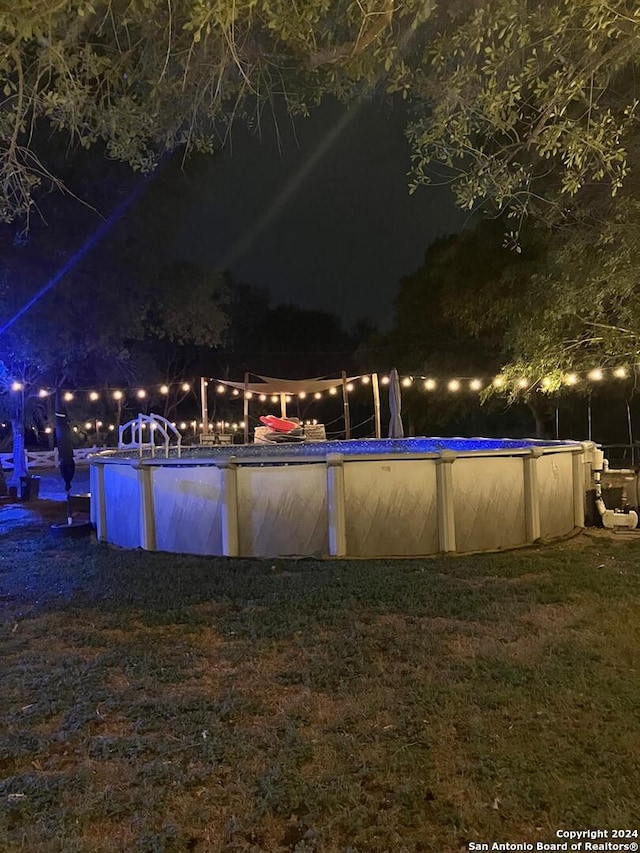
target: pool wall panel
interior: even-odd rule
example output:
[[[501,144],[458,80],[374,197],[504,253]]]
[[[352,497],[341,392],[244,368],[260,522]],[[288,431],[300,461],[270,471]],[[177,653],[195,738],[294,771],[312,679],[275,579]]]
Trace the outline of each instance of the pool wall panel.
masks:
[[[346,539],[349,556],[406,556],[437,553],[439,549],[437,518],[436,483],[436,468],[434,460],[419,459],[411,460],[345,462]]]
[[[522,458],[504,457],[480,458],[458,458],[453,465],[454,512],[456,535],[456,550],[461,551],[496,549],[512,547],[526,543],[524,495],[524,475]]]
[[[105,493],[108,497],[106,504],[106,527],[108,541],[118,546],[126,548],[136,548],[141,546],[140,521],[140,495],[138,471],[130,465],[126,466],[111,464],[105,466]]]
[[[541,536],[546,537],[558,537],[570,532],[574,526],[573,485],[572,455],[568,453],[553,453],[541,457],[537,462],[540,509],[540,516]]]
[[[256,556],[328,554],[327,482],[326,467],[323,463],[274,467],[239,467],[237,471],[237,488],[239,543],[240,556]]]
[[[216,555],[222,555],[221,504],[221,477],[219,469],[213,466],[176,468],[154,466],[152,470],[153,496],[156,542],[157,550]]]

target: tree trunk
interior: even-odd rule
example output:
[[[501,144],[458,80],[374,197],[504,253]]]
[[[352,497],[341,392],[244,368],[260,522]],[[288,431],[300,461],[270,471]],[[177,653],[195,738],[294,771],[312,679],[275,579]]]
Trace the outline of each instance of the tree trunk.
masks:
[[[7,482],[9,487],[15,487],[19,494],[20,486],[20,478],[28,475],[27,461],[25,444],[24,429],[24,390],[14,392],[13,410],[11,415],[13,446],[13,471]]]
[[[536,438],[550,440],[555,439],[555,415],[556,409],[555,402],[547,397],[538,397],[527,399],[527,404],[535,420],[536,434]]]

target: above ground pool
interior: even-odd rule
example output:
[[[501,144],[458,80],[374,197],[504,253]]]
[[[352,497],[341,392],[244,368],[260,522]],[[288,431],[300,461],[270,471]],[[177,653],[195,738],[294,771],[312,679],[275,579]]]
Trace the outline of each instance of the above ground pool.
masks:
[[[122,547],[210,555],[252,557],[321,555],[357,557],[410,556],[509,548],[563,536],[584,525],[584,499],[595,445],[590,442],[544,442],[528,439],[411,438],[270,445],[256,444],[182,449],[180,456],[151,456],[149,449],[109,451],[91,457],[92,516],[99,539]]]

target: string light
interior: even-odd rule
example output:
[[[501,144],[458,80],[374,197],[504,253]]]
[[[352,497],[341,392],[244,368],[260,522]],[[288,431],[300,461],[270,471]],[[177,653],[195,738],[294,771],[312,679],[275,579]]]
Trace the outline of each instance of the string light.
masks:
[[[494,387],[499,388],[504,387],[505,382],[504,377],[500,376],[496,376],[493,381]]]
[[[405,387],[409,387],[412,383],[412,379],[409,377],[405,377],[402,381],[402,385]]]
[[[456,379],[454,379],[449,381],[447,386],[449,390],[453,392],[457,392],[460,388],[460,382]]]
[[[574,373],[570,373],[565,377],[565,381],[567,385],[571,386],[576,385],[578,381],[578,376]]]
[[[44,389],[40,389],[38,393],[38,395],[40,398],[44,398],[48,396],[49,394],[49,392],[48,391]]]
[[[354,388],[353,383],[349,383],[346,385],[346,389],[348,392],[352,392]]]
[[[235,388],[234,388],[232,392],[233,396],[239,396],[239,390]]]
[[[337,393],[337,388],[335,387],[331,387],[329,390],[329,394],[335,396]]]
[[[259,398],[259,399],[261,402],[265,402],[267,399],[266,395],[265,394],[261,394]]]
[[[113,392],[113,398],[118,401],[123,399],[123,392],[119,390],[117,390]]]
[[[252,392],[249,391],[245,393],[245,398],[246,400],[250,400],[254,397],[253,396]]]
[[[160,387],[160,393],[163,395],[168,395],[169,391],[169,387],[165,384]]]
[[[11,390],[15,392],[23,390],[23,384],[17,381],[14,381],[11,386]]]
[[[51,434],[52,432],[52,428],[48,426],[44,429],[45,434]]]
[[[113,424],[110,424],[108,428],[110,432],[111,431],[114,431],[115,427]]]
[[[544,377],[542,380],[542,386],[545,388],[549,388],[551,384],[551,379],[548,377]]]
[[[292,399],[290,395],[286,395],[285,398],[286,403],[290,403]]]
[[[470,381],[469,386],[472,391],[477,391],[481,389],[482,388],[482,384],[480,380],[478,379],[474,379]]]
[[[369,375],[365,375],[361,377],[361,382],[364,384],[369,384],[370,382],[370,377]]]
[[[273,403],[277,403],[278,401],[278,397],[277,395],[273,395],[271,398],[271,400]]]
[[[617,378],[621,379],[629,377],[628,376],[628,372],[626,368],[624,367],[618,367],[613,371],[613,375]]]
[[[522,389],[527,388],[529,383],[527,378],[526,377],[521,377],[518,381],[517,386]]]
[[[182,382],[181,389],[182,391],[187,392],[191,390],[191,386],[190,385],[188,382],[184,382],[183,384]]]
[[[225,392],[225,386],[221,384],[219,384],[216,389],[217,393],[221,394]]]
[[[381,383],[382,385],[386,385],[389,384],[389,377],[385,375],[381,379]]]
[[[306,392],[303,391],[298,394],[299,399],[303,400],[305,399],[307,395]]]
[[[186,422],[181,422],[179,425],[179,429],[181,430],[185,430],[187,427],[187,426]]]
[[[86,422],[85,424],[85,428],[86,430],[90,430],[92,426],[91,422]]]
[[[592,381],[601,381],[603,378],[603,374],[602,370],[598,369],[594,369],[588,373],[588,378]]]
[[[436,383],[434,379],[430,378],[429,378],[424,381],[424,386],[426,390],[431,391],[435,389],[436,387]]]
[[[316,392],[314,395],[314,398],[317,400],[321,399],[322,396],[320,392]]]
[[[137,396],[139,399],[143,399],[146,398],[147,395],[145,390],[141,389],[137,391]]]
[[[89,400],[93,402],[97,401],[99,398],[99,394],[95,391],[93,391],[89,393]]]
[[[74,394],[68,391],[64,393],[63,398],[66,402],[72,401],[74,398]]]

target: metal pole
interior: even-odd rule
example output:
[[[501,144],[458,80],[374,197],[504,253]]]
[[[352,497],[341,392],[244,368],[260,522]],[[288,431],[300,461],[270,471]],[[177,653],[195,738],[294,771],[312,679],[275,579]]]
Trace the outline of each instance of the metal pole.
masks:
[[[346,371],[341,371],[342,379],[342,389],[344,413],[345,431],[345,437],[348,441],[351,437],[350,413],[348,396]]]
[[[374,405],[375,434],[377,439],[381,439],[381,423],[380,402],[379,381],[377,373],[372,373],[372,381]]]
[[[244,404],[243,408],[244,428],[244,443],[249,444],[249,404],[248,395],[249,373],[245,371],[244,378]]]
[[[208,381],[202,376],[200,380],[201,401],[202,423],[202,434],[206,434],[208,431],[208,402],[207,398],[208,388]]]

